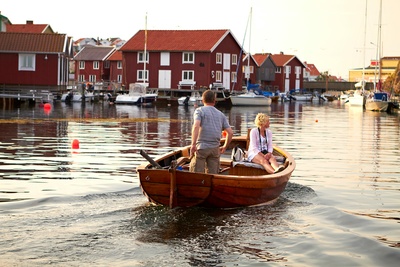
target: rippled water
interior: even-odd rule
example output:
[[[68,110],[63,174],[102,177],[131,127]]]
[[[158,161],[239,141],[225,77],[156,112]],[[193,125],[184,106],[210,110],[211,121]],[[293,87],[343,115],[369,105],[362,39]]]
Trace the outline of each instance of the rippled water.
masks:
[[[150,206],[140,190],[135,168],[145,160],[137,153],[143,148],[152,156],[164,153],[176,147],[189,144],[193,107],[186,108],[159,104],[153,107],[121,106],[109,106],[101,103],[69,106],[58,102],[49,112],[39,107],[22,107],[18,110],[0,110],[0,260],[2,266],[268,266],[397,266],[400,259],[400,194],[400,150],[399,115],[364,111],[358,107],[350,107],[336,101],[322,104],[302,103],[279,103],[263,108],[232,107],[220,109],[227,115],[236,134],[245,134],[259,111],[270,114],[274,141],[294,156],[297,166],[283,195],[275,205],[226,211],[195,208],[170,210],[163,207]],[[72,146],[72,140],[79,140],[79,149]]]

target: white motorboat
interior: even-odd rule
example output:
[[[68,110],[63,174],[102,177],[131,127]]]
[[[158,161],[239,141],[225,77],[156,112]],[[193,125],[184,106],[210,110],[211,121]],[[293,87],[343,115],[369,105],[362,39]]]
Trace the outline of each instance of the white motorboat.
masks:
[[[353,95],[349,96],[348,99],[348,103],[352,106],[362,106],[362,108],[365,104],[365,101],[366,99],[364,95],[361,90],[356,90]]]
[[[158,92],[157,91],[153,92],[148,92],[147,90],[147,86],[143,84],[139,83],[133,83],[129,85],[129,91],[127,94],[123,94],[117,95],[116,99],[115,100],[115,104],[132,104],[136,105],[141,104],[151,104],[156,101],[158,96]]]
[[[86,91],[84,94],[84,96],[81,92],[72,90],[67,93],[62,94],[61,99],[62,102],[86,102],[93,101],[94,99],[94,94],[95,93]]]
[[[236,95],[231,95],[230,97],[232,104],[232,106],[270,106],[272,102],[272,98],[263,95],[254,93],[254,91],[246,91],[248,92],[242,94]]]
[[[386,112],[388,108],[389,104],[388,99],[388,94],[384,92],[374,92],[376,93],[371,93],[369,97],[366,99],[365,108],[366,110],[373,111]]]
[[[179,105],[190,106],[203,106],[202,97],[199,92],[195,91],[197,92],[191,92],[193,93],[189,96],[185,96],[178,98],[178,103]]]

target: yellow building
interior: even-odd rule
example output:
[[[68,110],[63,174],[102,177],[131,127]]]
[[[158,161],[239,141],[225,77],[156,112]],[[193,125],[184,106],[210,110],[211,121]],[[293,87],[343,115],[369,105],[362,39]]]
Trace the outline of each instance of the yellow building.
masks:
[[[400,60],[400,57],[383,57],[381,60],[381,66],[382,66],[380,70],[381,74],[381,82],[383,83],[386,79],[386,78],[394,73],[398,64]],[[372,60],[369,66],[365,68],[364,73],[364,81],[373,83],[374,81],[379,79],[379,69],[376,60]],[[358,69],[353,69],[349,71],[349,82],[360,82],[362,79],[363,68],[356,68]]]

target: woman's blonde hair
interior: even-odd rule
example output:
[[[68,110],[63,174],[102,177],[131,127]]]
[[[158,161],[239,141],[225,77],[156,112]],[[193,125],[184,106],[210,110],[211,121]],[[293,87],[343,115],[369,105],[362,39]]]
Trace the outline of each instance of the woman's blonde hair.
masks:
[[[256,117],[254,122],[257,127],[261,127],[263,125],[268,121],[269,121],[269,116],[263,113],[258,113]]]

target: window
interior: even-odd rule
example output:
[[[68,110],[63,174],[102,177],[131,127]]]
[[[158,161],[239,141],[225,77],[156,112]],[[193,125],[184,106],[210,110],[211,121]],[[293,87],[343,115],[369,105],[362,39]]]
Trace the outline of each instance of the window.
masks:
[[[144,56],[144,52],[138,52],[138,57],[137,59],[138,63],[144,63],[145,61]],[[146,63],[149,63],[149,54],[150,53],[146,52]]]
[[[85,76],[83,75],[79,75],[78,80],[80,82],[84,82],[85,80]]]
[[[237,65],[237,55],[236,54],[232,54],[232,65]]]
[[[31,71],[35,71],[35,55],[33,54],[19,54],[19,70]]]
[[[161,52],[160,57],[160,65],[163,66],[169,66],[170,64],[170,53],[168,52]]]
[[[96,75],[89,75],[89,82],[94,83],[96,82]]]
[[[183,71],[182,74],[182,80],[194,80],[194,71]]]
[[[185,63],[194,63],[194,53],[192,52],[184,52],[183,55],[182,62]]]
[[[216,53],[216,64],[222,64],[222,53]]]
[[[285,69],[285,73],[290,74],[291,72],[291,66],[286,66]]]
[[[237,82],[237,77],[236,72],[231,72],[231,81],[233,82]]]
[[[221,82],[222,80],[222,71],[216,71],[216,82]]]
[[[79,69],[85,69],[85,61],[79,61]]]
[[[117,81],[118,83],[122,83],[122,75],[117,75]]]
[[[137,73],[137,80],[140,81],[144,82],[148,81],[148,70],[144,71],[145,70],[138,70]]]
[[[110,67],[110,61],[105,61],[104,63],[104,67],[105,69],[109,69]]]
[[[281,73],[281,67],[276,67],[275,73]]]
[[[99,61],[94,61],[93,64],[93,69],[99,69]]]
[[[117,61],[117,69],[122,69],[122,61]]]
[[[301,75],[301,67],[300,66],[296,66],[295,69],[295,74],[299,75],[300,73]]]

